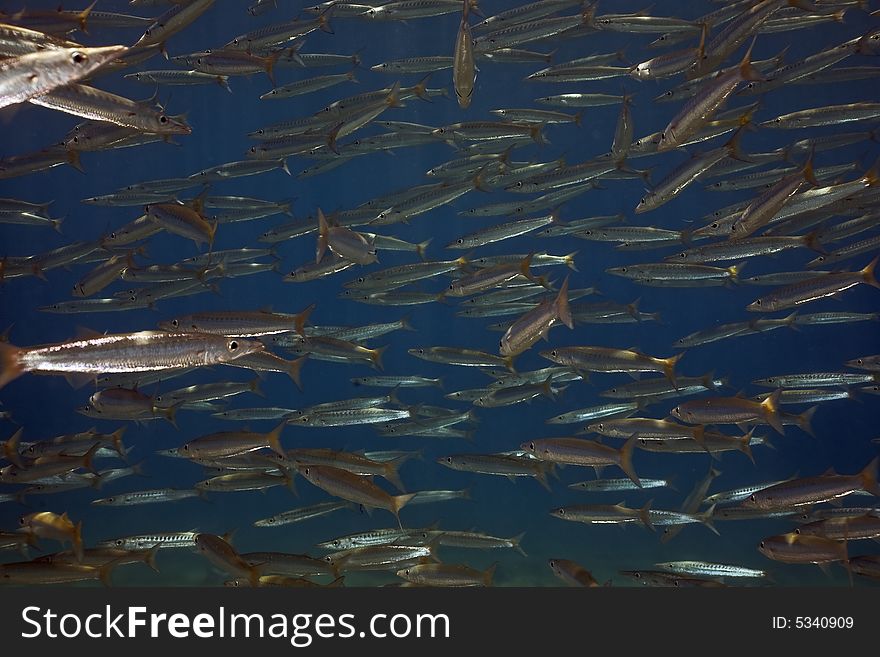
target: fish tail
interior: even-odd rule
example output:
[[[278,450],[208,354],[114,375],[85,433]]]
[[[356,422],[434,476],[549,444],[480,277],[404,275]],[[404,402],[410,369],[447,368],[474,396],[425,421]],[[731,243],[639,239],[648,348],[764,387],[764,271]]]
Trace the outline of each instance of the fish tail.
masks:
[[[820,187],[820,182],[816,179],[814,171],[813,162],[815,148],[812,148],[809,156],[802,170],[802,174],[805,180],[815,187]]]
[[[336,144],[339,133],[341,129],[345,122],[340,122],[333,127],[327,134],[327,145],[329,149],[338,155],[340,154]]]
[[[483,585],[487,587],[491,587],[493,583],[493,579],[495,571],[499,563],[495,562],[487,568],[482,574],[482,579]]]
[[[371,355],[370,353],[370,358],[376,368],[380,371],[384,370],[383,362],[382,361],[382,357],[388,345],[384,345],[384,346],[373,349]]]
[[[828,253],[824,248],[819,238],[820,230],[822,230],[817,228],[816,230],[812,231],[803,237],[804,243],[806,247],[823,255],[827,255]]]
[[[618,464],[628,477],[641,489],[642,485],[633,467],[632,460],[633,453],[637,440],[636,434],[633,434],[619,451],[619,455]]]
[[[330,23],[330,17],[332,13],[331,11],[333,8],[332,5],[329,9],[319,16],[318,20],[321,31],[331,34],[334,34],[334,31]]]
[[[260,587],[260,578],[261,576],[258,565],[248,567],[248,581],[252,587]]]
[[[542,387],[542,394],[552,400],[555,400],[555,394],[552,387],[552,374],[543,382]]]
[[[322,259],[327,249],[329,225],[324,214],[319,207],[317,211],[318,217],[318,221],[319,231],[316,254],[316,263],[319,263]]]
[[[551,492],[552,492],[547,475],[548,471],[553,473],[554,463],[545,464],[539,465],[539,469],[535,475],[536,480],[546,489]]]
[[[542,123],[530,127],[530,135],[533,140],[540,146],[544,146],[548,143],[543,133],[543,129],[546,124]]]
[[[0,389],[26,371],[20,361],[21,349],[7,343],[0,343]]]
[[[416,496],[416,493],[411,493],[407,494],[392,496],[392,511],[397,519],[399,525],[402,529],[402,525],[399,514],[400,510]]]
[[[93,460],[96,453],[101,448],[101,444],[97,441],[83,456],[83,462],[82,466],[86,469],[95,474],[98,474],[94,466]]]
[[[400,491],[405,491],[405,488],[400,478],[398,470],[400,466],[407,458],[405,455],[394,459],[385,463],[384,468],[383,477],[393,485]]]
[[[530,280],[534,280],[534,277],[530,269],[532,260],[534,256],[534,251],[525,256],[521,261],[519,266],[521,275]]]
[[[408,90],[410,92],[414,94],[421,99],[431,103],[430,98],[426,92],[428,82],[433,72],[430,72],[422,78],[419,82]]]
[[[701,384],[708,390],[716,390],[717,388],[714,384],[715,371],[713,370],[706,374],[701,377]]]
[[[155,557],[158,550],[159,550],[160,545],[158,543],[144,553],[144,563],[148,566],[154,571],[158,573],[159,571],[155,561]]]
[[[429,245],[434,238],[430,238],[416,245],[416,251],[422,261],[426,260],[426,250]]]
[[[645,503],[644,506],[639,509],[638,514],[639,519],[645,527],[655,532],[656,530],[650,518],[650,510],[653,502],[653,498]]]
[[[761,402],[761,406],[767,423],[775,430],[782,435],[786,434],[780,417],[778,408],[779,400],[782,390],[781,388],[777,388],[771,395]]]
[[[729,271],[731,281],[735,283],[739,283],[739,276],[743,268],[747,265],[747,261],[742,261],[744,262],[737,263],[733,265],[728,268],[728,273]]]
[[[308,320],[310,315],[316,307],[316,303],[311,305],[295,316],[295,329],[298,334],[305,337],[304,328],[305,324]]]
[[[880,457],[875,457],[864,469],[860,474],[863,489],[871,493],[876,496],[880,496],[880,486],[878,486],[878,464],[880,464]]]
[[[274,67],[283,52],[284,51],[280,50],[264,58],[265,64],[264,69],[274,88],[276,84],[274,74]]]
[[[864,282],[874,287],[880,288],[880,283],[878,281],[874,272],[880,256],[876,256],[872,261],[861,270],[861,274]]]
[[[124,456],[126,453],[126,451],[122,441],[122,438],[128,426],[123,425],[118,429],[111,434],[110,435],[110,439],[115,449],[119,454]]]
[[[249,389],[252,393],[256,394],[261,397],[265,398],[265,394],[262,390],[260,386],[260,377],[255,377],[249,385]]]
[[[69,150],[66,155],[69,164],[81,173],[85,173],[84,169],[82,166],[79,151],[73,150]]]
[[[3,445],[3,451],[4,457],[18,468],[22,469],[24,468],[19,451],[19,447],[21,435],[23,434],[24,428],[19,428]]]
[[[287,373],[301,391],[303,390],[301,378],[301,369],[308,357],[308,353],[299,358],[288,362],[287,367]]]
[[[283,421],[267,435],[267,443],[272,450],[284,458],[286,454],[280,443],[280,437],[284,429],[287,425],[287,421]]]
[[[96,4],[97,4],[98,0],[94,0],[87,8],[80,12],[76,15],[76,19],[81,29],[84,33],[88,34],[87,25],[87,20]]]
[[[79,521],[74,528],[72,538],[71,536],[71,541],[77,563],[82,563],[83,559],[82,523],[82,521]]]
[[[504,357],[504,362],[506,366],[511,372],[515,374],[516,370],[513,364],[515,357],[514,355]]]
[[[700,522],[717,535],[721,535],[720,534],[715,527],[712,521],[712,518],[717,504],[713,504],[712,506],[703,513],[702,513],[697,516],[700,520]]]
[[[738,449],[744,453],[750,460],[754,464],[756,464],[751,448],[751,441],[753,433],[755,429],[753,427],[750,431],[739,439]]]
[[[817,404],[801,414],[796,416],[795,420],[798,427],[812,437],[816,439],[816,435],[812,429],[811,422],[813,416],[818,408]]]
[[[112,571],[118,564],[118,560],[114,559],[99,568],[99,579],[104,586],[109,588],[112,584]]]
[[[739,66],[740,74],[743,80],[751,80],[762,81],[765,79],[758,69],[755,69],[751,62],[751,55],[757,36],[757,34],[753,39]]]
[[[663,370],[666,377],[672,384],[675,389],[678,390],[677,381],[676,383],[674,368],[677,362],[685,355],[686,351],[683,351],[669,358],[662,360],[663,364]]]
[[[298,497],[298,492],[295,483],[295,477],[297,470],[295,469],[290,469],[282,468],[280,472],[285,480],[286,485],[293,495]]]
[[[166,409],[162,409],[163,415],[170,424],[176,428],[178,428],[176,422],[176,413],[178,409],[183,402],[179,402],[171,406]]]
[[[555,302],[556,317],[566,325],[570,329],[574,329],[574,322],[571,313],[569,304],[568,293],[569,277],[567,277],[561,287]]]

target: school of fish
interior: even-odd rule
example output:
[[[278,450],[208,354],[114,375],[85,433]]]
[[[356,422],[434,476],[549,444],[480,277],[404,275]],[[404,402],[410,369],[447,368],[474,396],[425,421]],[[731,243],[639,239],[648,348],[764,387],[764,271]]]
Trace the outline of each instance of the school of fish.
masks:
[[[70,338],[42,344],[11,314],[0,342],[0,585],[113,584],[121,567],[155,570],[145,582],[163,586],[167,551],[187,551],[226,586],[487,586],[519,583],[518,568],[547,585],[707,587],[793,583],[814,564],[854,586],[880,581],[877,437],[813,429],[814,417],[837,417],[856,401],[880,418],[880,284],[875,270],[880,254],[880,115],[880,7],[871,0],[740,0],[687,3],[688,16],[669,16],[664,2],[640,11],[613,0],[412,0],[306,3],[271,0],[99,0],[81,9],[34,2],[0,10],[0,119],[6,132],[32,112],[48,118],[33,151],[0,153],[0,295],[40,278],[54,301],[40,307]],[[133,163],[146,148],[200,161],[185,176],[136,180],[66,208],[22,192],[52,168],[70,166],[90,177],[117,149]],[[271,122],[255,111],[229,124],[244,129],[211,138],[248,141],[237,159],[223,161],[187,146],[203,129],[172,92],[197,86],[209,95],[212,113],[231,116],[244,93],[287,119]],[[492,479],[546,501],[548,536],[473,525],[456,501],[469,500],[516,519],[513,498],[482,499],[454,482]],[[797,358],[802,367],[759,378],[689,367],[703,346],[722,341],[737,358],[774,362],[761,340],[795,330],[816,349]],[[16,423],[16,408],[5,395],[25,385],[45,413],[68,413],[48,377],[66,377],[79,401],[66,433],[52,436]],[[866,454],[855,470],[821,472],[790,459],[787,479],[768,474],[761,461],[781,442],[833,455]],[[327,516],[341,528],[305,553],[242,547]],[[613,540],[658,542],[657,558],[607,550],[600,575],[570,545],[598,543],[627,524],[638,525]],[[392,184],[352,205],[318,186],[317,177],[337,169],[350,179],[376,175]],[[659,348],[640,349],[622,332],[635,325],[643,336],[678,313],[699,315],[690,332]],[[845,331],[863,331],[877,348],[830,367],[820,358],[824,343],[847,340]],[[718,204],[671,224],[655,210],[699,190],[717,192]],[[731,323],[699,310],[700,298],[753,288]],[[434,159],[414,184],[396,178],[394,153],[425,151]],[[748,522],[759,539],[732,552],[710,549],[734,519]],[[377,61],[370,47],[419,26],[409,57]],[[811,105],[812,91],[856,81],[863,98]],[[585,265],[612,256],[615,264],[601,272],[633,296],[606,295]],[[537,436],[499,420],[516,405],[547,424]],[[620,213],[585,216],[569,209],[577,199],[612,198]],[[91,208],[115,217],[98,239],[77,238]],[[182,487],[149,486],[149,474],[180,465],[190,478]],[[190,37],[220,15],[238,31],[210,30],[210,47],[192,50]],[[488,82],[503,74],[533,102],[512,104]],[[20,248],[39,227],[63,245],[26,254]],[[272,291],[272,308],[253,301],[269,294],[218,294],[244,276],[250,289]],[[431,105],[453,119],[439,126],[419,123],[420,108]],[[343,25],[364,35],[356,52],[335,40]],[[252,178],[272,180],[273,200],[248,195]],[[136,523],[143,508],[162,508],[164,527]],[[716,479],[749,462],[737,488],[719,487]],[[690,525],[705,526],[704,543],[672,540]],[[318,385],[339,394],[302,405],[295,400]],[[777,113],[775,97],[799,89],[802,103]],[[260,406],[257,396],[282,388],[289,405]],[[877,312],[847,309],[853,292],[866,293]],[[102,529],[126,512],[133,532],[112,535]],[[427,503],[437,522],[412,524],[407,514]],[[198,413],[212,429],[193,433],[177,423]],[[177,517],[183,504],[199,505],[199,528]],[[279,511],[262,492],[285,488],[286,507]],[[229,520],[242,509],[230,500],[247,500],[250,527]],[[842,164],[835,152],[853,146],[867,155]],[[305,110],[318,92],[337,98],[316,111]],[[756,151],[756,135],[781,141],[777,149]],[[685,468],[697,481],[680,491],[673,481]],[[174,447],[158,450],[149,436],[172,435]],[[319,503],[298,503],[303,487],[317,489]],[[307,208],[295,197],[319,189],[320,201]],[[393,339],[403,331],[419,345],[402,350]],[[777,265],[781,253],[801,260],[793,271]],[[850,36],[830,43],[824,35],[831,25]],[[592,152],[579,139],[587,130],[601,146]],[[101,327],[124,315],[128,332]],[[791,55],[790,44],[808,44],[808,56]],[[643,135],[653,116],[666,128]],[[88,493],[87,510],[66,500]],[[167,242],[188,256],[168,259]],[[419,330],[445,340],[418,342]]]

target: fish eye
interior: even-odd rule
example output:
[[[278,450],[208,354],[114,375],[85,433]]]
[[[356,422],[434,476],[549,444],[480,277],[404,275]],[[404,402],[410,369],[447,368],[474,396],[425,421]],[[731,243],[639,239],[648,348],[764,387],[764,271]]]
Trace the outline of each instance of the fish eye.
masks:
[[[171,325],[176,328],[179,326],[179,320],[175,319],[174,319],[172,320],[171,321]]]
[[[759,306],[762,304],[761,300],[759,299],[757,300],[756,300],[755,304]]]
[[[559,508],[558,511],[559,515],[565,515],[565,509],[563,508]]]
[[[452,457],[447,457],[446,459],[447,463],[450,463],[450,465],[453,461]]]
[[[756,496],[753,494],[749,496],[750,501],[755,502],[756,500]]]
[[[158,119],[159,123],[164,124],[166,124],[168,121],[168,117],[164,115],[160,115]]]
[[[558,351],[556,350],[552,350],[551,352],[551,356],[555,357],[558,356]]]
[[[109,497],[108,499],[107,497],[107,502],[111,503],[115,501],[115,498],[113,497]]]
[[[307,466],[304,470],[304,474],[307,475],[310,473],[310,468],[308,467]]]
[[[74,51],[71,56],[72,63],[80,64],[85,62],[89,59],[86,54],[79,51]]]
[[[124,542],[123,541],[122,539],[118,539],[115,541],[115,545],[118,547],[122,547]]]
[[[234,340],[233,340],[228,343],[228,350],[232,352],[234,352],[238,349],[239,345],[238,341]]]
[[[856,360],[856,362],[858,365],[862,365],[863,364],[863,360],[864,359],[860,358]]]
[[[458,244],[463,244],[464,240],[460,238],[457,241]]]
[[[765,546],[765,542],[763,541],[761,541],[759,545],[760,548],[764,548]]]

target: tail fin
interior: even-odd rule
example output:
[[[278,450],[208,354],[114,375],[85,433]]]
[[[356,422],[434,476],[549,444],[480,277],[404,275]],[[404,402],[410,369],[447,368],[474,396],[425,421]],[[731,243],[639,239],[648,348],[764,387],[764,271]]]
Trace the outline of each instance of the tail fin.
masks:
[[[618,465],[635,484],[642,489],[642,485],[632,465],[632,455],[636,444],[637,438],[636,434],[633,434],[619,451]]]
[[[871,286],[880,288],[880,283],[877,279],[874,272],[875,271],[875,267],[880,259],[880,255],[878,255],[864,268],[860,271],[863,281]],[[2,374],[0,374],[0,387],[2,387]]]
[[[23,435],[24,428],[19,428],[11,437],[4,442],[3,447],[3,454],[5,458],[16,466],[17,468],[22,469],[24,468],[19,451],[20,440],[22,433]]]
[[[75,556],[78,563],[82,563],[83,557],[82,525],[82,521],[79,521],[75,526],[71,540],[72,545]]]
[[[301,369],[308,357],[308,353],[299,358],[292,361],[288,361],[287,367],[287,371],[290,377],[301,391],[303,390],[301,379]]]
[[[878,463],[880,463],[880,457],[875,457],[863,470],[860,474],[862,482],[862,488],[866,491],[871,493],[876,496],[880,496],[880,487],[877,480],[878,476]]]
[[[816,435],[812,429],[811,422],[813,416],[818,408],[817,404],[796,417],[795,415],[795,421],[798,427],[812,437],[816,439]]]
[[[98,473],[94,466],[93,460],[95,455],[102,445],[97,441],[82,457],[83,460],[82,467],[88,470],[94,474],[98,474]]]
[[[760,404],[764,413],[765,421],[775,430],[782,435],[785,435],[784,428],[779,414],[778,405],[782,389],[778,388]]]
[[[712,517],[714,513],[716,506],[714,503],[711,507],[704,512],[696,515],[696,516],[700,521],[704,525],[717,535],[720,535],[714,525],[712,521]]]
[[[754,37],[739,66],[740,75],[743,80],[755,80],[762,81],[765,79],[762,75],[751,63],[751,55],[757,36]]]
[[[298,334],[305,337],[304,328],[307,321],[310,315],[317,305],[312,303],[309,307],[299,313],[295,317],[295,329]]]
[[[398,468],[409,458],[406,454],[386,462],[383,468],[383,477],[393,485],[400,491],[406,491],[399,476]]]
[[[656,531],[656,530],[650,518],[650,509],[654,499],[650,499],[638,512],[638,516],[640,520],[644,526],[652,531]]]
[[[283,421],[278,426],[266,435],[266,440],[268,445],[271,449],[282,457],[286,457],[286,453],[280,443],[280,437],[284,429],[287,425],[287,421]]]
[[[567,277],[561,287],[554,304],[557,318],[570,329],[574,329],[574,324],[569,305],[568,294],[569,277]]]
[[[400,510],[416,496],[416,493],[411,493],[409,494],[405,494],[394,496],[392,496],[392,511],[397,519],[400,526],[402,529],[402,526],[399,515]]]
[[[383,371],[384,369],[382,361],[382,356],[388,345],[384,345],[386,346],[379,347],[373,350],[370,356],[371,360],[376,368],[380,371]]]
[[[26,371],[20,362],[21,349],[7,343],[0,343],[0,389]]]
[[[497,561],[488,567],[482,574],[483,586],[489,587],[493,585],[493,579],[495,571],[497,566]]]
[[[740,438],[736,439],[739,441],[738,448],[741,451],[747,456],[754,465],[756,464],[751,448],[751,440],[755,428],[753,427],[749,432]]]
[[[512,547],[522,555],[522,556],[527,557],[527,553],[523,550],[520,544],[526,532],[522,532],[516,536],[508,539],[512,545]]]
[[[687,352],[683,351],[667,359],[662,359],[663,365],[663,370],[666,377],[672,384],[675,390],[679,390],[676,382],[674,368],[676,364],[683,356]]]
[[[316,263],[320,263],[327,249],[329,225],[320,207],[317,210],[319,227],[319,231],[316,253]]]
[[[111,434],[110,435],[110,440],[112,443],[115,450],[124,458],[128,454],[122,442],[122,438],[127,428],[126,426],[122,426]]]
[[[155,559],[156,554],[160,548],[160,544],[156,543],[150,550],[145,551],[143,559],[145,564],[149,566],[152,570],[158,573],[159,571],[158,567],[156,566]]]

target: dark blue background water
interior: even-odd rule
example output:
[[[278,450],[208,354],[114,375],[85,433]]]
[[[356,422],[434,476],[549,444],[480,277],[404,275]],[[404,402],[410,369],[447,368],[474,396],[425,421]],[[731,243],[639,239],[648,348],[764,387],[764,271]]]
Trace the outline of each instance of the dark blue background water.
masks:
[[[594,476],[590,470],[566,467],[550,493],[536,482],[451,471],[433,462],[447,453],[508,451],[528,438],[571,435],[580,425],[545,425],[547,417],[604,402],[597,394],[627,376],[596,374],[590,384],[574,382],[555,402],[542,398],[514,407],[480,410],[474,442],[425,438],[384,438],[367,427],[332,429],[286,428],[283,445],[365,449],[421,449],[425,457],[401,468],[406,490],[470,487],[473,499],[403,509],[404,526],[439,525],[509,537],[524,531],[526,558],[512,551],[476,552],[441,547],[442,560],[484,568],[498,559],[498,585],[556,585],[546,559],[559,556],[581,562],[602,582],[621,569],[649,568],[655,561],[698,559],[771,569],[777,582],[791,585],[844,583],[842,568],[829,580],[815,567],[776,565],[755,550],[761,538],[794,528],[784,519],[719,524],[720,538],[695,525],[667,544],[643,529],[567,524],[547,513],[560,505],[591,502],[640,506],[653,495],[655,508],[675,509],[711,464],[708,456],[635,453],[635,468],[641,477],[673,477],[678,489],[589,496],[566,488],[566,484]],[[460,16],[454,14],[402,23],[334,19],[334,34],[312,33],[302,52],[362,53],[357,83],[274,103],[257,99],[272,87],[266,75],[231,78],[232,95],[219,86],[163,87],[158,94],[170,114],[185,113],[194,132],[167,143],[82,155],[84,174],[66,166],[0,183],[0,196],[52,203],[52,214],[64,218],[64,236],[42,228],[0,225],[1,255],[18,256],[47,251],[74,240],[94,240],[139,216],[139,209],[85,206],[79,200],[149,179],[182,176],[245,156],[250,131],[283,119],[310,115],[343,96],[390,86],[397,78],[368,70],[374,63],[411,56],[451,54]],[[294,313],[316,302],[313,324],[363,325],[408,316],[418,331],[390,333],[373,344],[388,344],[384,373],[443,376],[446,392],[486,385],[490,380],[476,370],[424,362],[406,354],[411,347],[442,345],[495,351],[499,335],[484,328],[499,320],[456,317],[454,303],[401,308],[368,306],[336,298],[342,283],[364,272],[416,260],[415,254],[382,251],[380,263],[305,284],[285,284],[275,272],[222,281],[219,293],[161,301],[156,309],[88,315],[49,315],[36,308],[70,298],[71,287],[91,265],[49,271],[46,282],[31,277],[6,281],[0,289],[0,315],[14,345],[31,345],[69,339],[81,324],[104,333],[153,329],[160,320],[199,310],[271,308]],[[299,498],[284,489],[225,494],[164,505],[115,508],[90,507],[89,500],[119,492],[166,486],[187,487],[203,478],[201,467],[153,454],[211,432],[240,427],[194,412],[180,411],[177,430],[163,420],[128,427],[124,440],[147,475],[114,481],[100,491],[84,490],[0,504],[0,529],[12,529],[21,514],[45,508],[83,521],[86,544],[127,534],[194,529],[221,534],[234,529],[236,549],[312,552],[314,543],[339,535],[394,524],[390,514],[345,512],[276,529],[253,528],[253,521],[293,507],[327,500],[327,494],[298,478]],[[618,252],[610,245],[567,237],[540,239],[526,236],[479,249],[478,255],[578,251],[570,287],[598,286],[605,298],[626,304],[640,297],[643,311],[660,311],[663,322],[553,328],[550,344],[634,347],[655,356],[671,356],[675,339],[715,324],[753,319],[744,307],[767,290],[755,287],[688,289],[645,288],[604,272],[610,266],[659,260],[671,251]],[[760,393],[749,381],[772,374],[840,370],[847,359],[880,351],[876,322],[777,330],[690,349],[676,368],[681,375],[727,375],[733,392]],[[723,453],[713,491],[827,470],[856,473],[877,454],[879,397],[866,394],[862,402],[839,401],[823,404],[814,418],[815,440],[793,426],[781,438],[766,428],[775,449],[755,447],[756,467],[740,453]],[[680,79],[641,83],[627,77],[589,83],[549,84],[522,81],[541,65],[480,63],[472,107],[462,111],[453,98],[450,70],[433,74],[429,87],[448,86],[452,97],[428,103],[415,99],[381,117],[434,125],[492,118],[491,108],[537,107],[535,97],[570,92],[632,93],[636,137],[661,130],[680,107],[651,100]],[[210,193],[280,200],[295,197],[295,217],[353,207],[378,196],[428,182],[423,172],[457,155],[440,143],[359,157],[326,174],[301,180],[278,171],[214,184]],[[562,206],[561,220],[624,212],[629,223],[675,229],[690,227],[715,208],[754,197],[754,190],[713,194],[698,183],[658,210],[636,216],[632,212],[644,190],[641,180],[612,180]],[[75,413],[92,391],[71,389],[61,377],[24,376],[0,391],[0,400],[31,441],[95,427],[110,433],[120,422],[94,421]],[[350,377],[371,375],[370,368],[309,360],[303,369],[304,393],[283,374],[268,374],[262,385],[267,397],[239,396],[229,406],[303,406],[382,391],[351,386]],[[516,149],[515,160],[582,162],[609,150],[619,107],[586,108],[581,125],[548,125],[548,146]],[[456,258],[443,244],[503,218],[461,218],[459,210],[513,199],[503,191],[473,192],[450,204],[382,231],[414,243],[432,237],[430,259]],[[223,1],[167,44],[171,56],[218,46],[251,28],[292,18],[303,3],[289,3],[257,19],[246,14],[247,2]],[[0,110],[0,156],[31,152],[59,141],[78,119],[28,104]],[[755,60],[786,49],[789,63],[861,34],[878,21],[852,9],[842,22],[757,38]],[[788,86],[765,95],[754,119],[759,122],[797,109],[880,98],[875,80],[827,85]],[[197,555],[184,551],[162,551],[159,575],[133,565],[117,572],[115,582],[165,585],[219,583],[225,579]],[[528,44],[529,50],[555,51],[554,62],[623,49],[633,64],[662,52],[644,48],[654,37],[597,32],[575,39]],[[806,136],[871,128],[863,123],[807,131],[759,130],[743,136],[745,152],[765,152]],[[277,217],[219,227],[215,249],[256,246],[259,234],[290,217]],[[876,312],[880,291],[863,285],[804,310]],[[192,241],[161,233],[149,240],[146,264],[174,262],[197,253]],[[745,275],[801,269],[815,254],[796,250],[776,256],[750,259]],[[861,171],[880,154],[876,142],[816,154],[817,167],[857,161]],[[314,235],[279,244],[284,273],[314,258]],[[172,387],[217,380],[250,380],[247,370],[219,367],[173,380]],[[98,87],[136,99],[149,98],[153,88],[112,74],[99,80]],[[141,30],[95,30],[73,36],[87,44],[134,43]],[[692,19],[718,6],[711,3],[665,2],[652,11]],[[682,151],[636,161],[634,166],[651,166],[655,183],[688,156]],[[403,402],[468,407],[443,398],[439,389],[401,390]],[[278,69],[277,84],[348,69]],[[537,353],[543,342],[516,360],[520,371],[549,365]],[[643,2],[618,2],[600,7],[600,13],[641,10]],[[485,0],[481,9],[488,16],[512,4]],[[129,12],[128,3],[105,1],[98,10]],[[852,544],[851,554],[877,552],[875,542]],[[853,56],[842,65],[877,65],[871,57]],[[393,582],[390,576],[351,577],[351,582]],[[137,69],[173,68],[157,57]],[[311,163],[293,156],[287,164],[294,173]],[[652,407],[649,416],[662,417],[675,402]],[[448,279],[437,279],[422,288],[440,291]],[[846,265],[862,268],[871,258],[862,255]],[[275,426],[272,421],[250,425],[264,432]],[[17,427],[6,421],[0,431],[9,436]],[[754,100],[733,97],[728,107]],[[422,76],[402,76],[404,87]],[[31,2],[28,7],[47,8],[55,4]],[[369,125],[358,134],[380,133]]]

